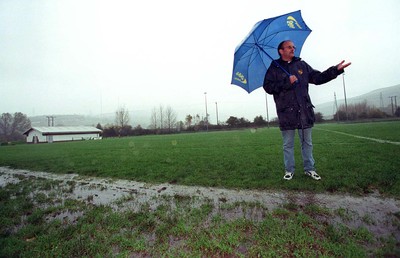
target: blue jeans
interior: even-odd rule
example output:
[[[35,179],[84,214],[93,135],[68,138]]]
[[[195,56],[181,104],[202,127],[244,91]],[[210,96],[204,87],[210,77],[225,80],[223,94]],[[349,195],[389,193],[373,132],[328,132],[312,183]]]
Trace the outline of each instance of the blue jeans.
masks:
[[[298,129],[298,134],[300,139],[304,170],[306,171],[315,170],[314,166],[315,162],[313,156],[312,133],[312,128],[305,129]],[[283,143],[284,161],[285,169],[287,172],[295,172],[295,163],[294,148],[294,144],[295,130],[286,130],[282,131]]]

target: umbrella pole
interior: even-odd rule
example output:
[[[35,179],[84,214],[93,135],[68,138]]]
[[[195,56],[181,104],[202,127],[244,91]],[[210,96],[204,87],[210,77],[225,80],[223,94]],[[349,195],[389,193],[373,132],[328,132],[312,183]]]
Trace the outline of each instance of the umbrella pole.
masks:
[[[277,65],[283,72],[290,77],[292,75],[283,67],[274,59],[259,45],[256,43],[255,45],[265,54],[271,59],[273,63]]]

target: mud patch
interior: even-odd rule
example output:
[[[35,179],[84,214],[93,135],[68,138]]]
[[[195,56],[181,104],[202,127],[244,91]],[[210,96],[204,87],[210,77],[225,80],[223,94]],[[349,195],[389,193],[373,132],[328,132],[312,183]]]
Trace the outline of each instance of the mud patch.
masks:
[[[109,205],[115,210],[140,210],[145,204],[150,211],[155,209],[160,205],[177,205],[173,200],[186,201],[195,207],[210,203],[214,208],[213,212],[232,219],[244,218],[256,221],[262,220],[265,216],[266,211],[271,211],[289,204],[295,207],[303,207],[314,205],[330,210],[334,215],[328,217],[333,218],[332,222],[342,223],[352,228],[364,227],[377,237],[384,237],[393,236],[398,243],[400,239],[400,201],[393,198],[385,198],[376,193],[360,197],[347,195],[321,194],[316,194],[300,192],[281,192],[249,190],[235,190],[205,187],[192,187],[173,184],[148,184],[140,182],[89,177],[83,177],[76,174],[59,174],[13,169],[5,167],[0,167],[0,188],[10,184],[14,184],[26,179],[40,179],[57,180],[63,189],[62,194],[56,197],[62,201],[68,199],[80,200],[92,205]],[[72,224],[82,214],[77,211],[67,211],[62,213],[49,215],[48,220],[58,219]]]

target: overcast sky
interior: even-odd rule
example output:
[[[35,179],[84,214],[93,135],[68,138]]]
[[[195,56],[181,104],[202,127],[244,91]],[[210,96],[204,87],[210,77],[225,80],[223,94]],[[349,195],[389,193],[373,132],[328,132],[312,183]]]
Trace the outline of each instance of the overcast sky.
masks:
[[[348,98],[380,88],[400,84],[399,60],[400,56],[400,0],[345,0],[329,1],[299,0],[293,1],[259,0],[206,0],[198,1],[176,0],[124,1],[76,0],[0,0],[0,112],[23,112],[29,116],[70,114],[95,115],[113,113],[120,107],[126,107],[130,112],[132,125],[136,125],[135,118],[150,114],[154,107],[169,106],[176,111],[179,120],[184,120],[187,114],[205,116],[205,98],[211,123],[216,123],[216,101],[218,108],[219,120],[224,121],[231,115],[251,120],[258,115],[266,116],[265,92],[261,88],[249,94],[239,87],[230,84],[234,53],[236,47],[258,21],[301,9],[303,18],[312,31],[305,43],[300,56],[315,69],[323,70],[344,60],[353,62],[346,70],[345,81]],[[311,85],[310,90],[314,104],[333,101],[335,91],[338,99],[343,98],[343,81],[341,77],[322,86]],[[268,96],[270,118],[276,115],[272,96]]]

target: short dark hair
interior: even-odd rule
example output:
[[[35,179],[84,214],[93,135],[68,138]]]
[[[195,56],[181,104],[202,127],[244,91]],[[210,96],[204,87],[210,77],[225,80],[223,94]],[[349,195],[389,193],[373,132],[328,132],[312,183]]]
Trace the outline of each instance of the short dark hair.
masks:
[[[283,46],[283,44],[287,42],[291,42],[291,40],[285,40],[283,41],[279,44],[277,50],[280,57],[281,55],[279,51],[280,49],[284,49]]]

